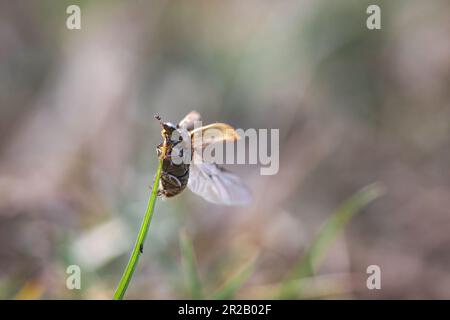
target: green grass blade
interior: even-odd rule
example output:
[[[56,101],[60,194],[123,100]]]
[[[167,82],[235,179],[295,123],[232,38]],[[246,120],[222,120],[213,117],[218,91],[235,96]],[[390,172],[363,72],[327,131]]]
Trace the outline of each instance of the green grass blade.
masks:
[[[203,290],[200,278],[199,277],[196,258],[194,249],[193,244],[190,238],[185,230],[180,231],[180,249],[182,257],[182,263],[187,283],[188,291],[192,299],[203,299]]]
[[[212,295],[212,299],[223,300],[228,299],[232,299],[235,295],[235,294],[249,278],[253,272],[257,258],[255,257],[248,262],[233,276],[227,281],[225,283],[222,287],[217,290],[217,292]]]
[[[142,223],[140,229],[135,245],[127,265],[123,273],[120,281],[114,295],[114,300],[122,300],[125,293],[130,282],[138,262],[143,246],[152,218],[157,197],[157,192],[162,169],[162,160],[160,160],[159,163],[152,190],[148,203],[145,215]]]
[[[327,250],[337,236],[345,227],[352,218],[358,212],[371,202],[381,196],[384,192],[383,186],[378,183],[374,183],[363,188],[342,204],[328,220],[324,224],[320,229],[314,241],[310,247],[305,253],[294,268],[292,272],[288,275],[280,290],[280,298],[285,299],[289,299],[297,297],[301,292],[302,286],[301,279],[311,276],[323,260]]]

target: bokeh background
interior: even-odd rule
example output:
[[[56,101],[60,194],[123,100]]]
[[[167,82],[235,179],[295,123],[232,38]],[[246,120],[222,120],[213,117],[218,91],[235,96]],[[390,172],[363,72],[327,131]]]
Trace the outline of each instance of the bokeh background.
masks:
[[[161,141],[160,128],[152,116],[157,113],[175,123],[193,108],[202,114],[205,122],[224,121],[238,128],[280,128],[280,172],[274,176],[260,176],[258,165],[230,167],[250,186],[256,202],[247,209],[212,205],[188,191],[173,199],[158,202],[143,254],[126,298],[191,298],[180,246],[180,233],[192,242],[204,292],[213,293],[253,260],[253,267],[234,294],[236,298],[276,298],[277,286],[301,259],[323,223],[354,193],[377,180],[385,186],[385,194],[360,211],[327,250],[326,258],[307,280],[308,284],[297,298],[450,298],[450,3],[445,0],[362,1],[358,0],[236,1],[114,1],[0,0],[0,297],[8,299],[111,299],[128,258],[143,215],[157,163],[155,147]],[[82,30],[66,29],[66,7],[72,3],[82,6]],[[382,30],[371,31],[366,28],[367,5],[379,4],[382,11]],[[366,289],[366,266],[377,264],[382,270],[382,290]],[[80,265],[82,272],[81,290],[66,289],[67,265]]]

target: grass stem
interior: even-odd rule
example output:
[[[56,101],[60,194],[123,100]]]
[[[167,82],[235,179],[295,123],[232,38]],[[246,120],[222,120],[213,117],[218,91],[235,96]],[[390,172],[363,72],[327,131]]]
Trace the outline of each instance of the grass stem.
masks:
[[[162,160],[160,159],[156,175],[154,181],[152,191],[148,203],[144,218],[142,223],[140,229],[135,245],[127,265],[123,273],[120,281],[114,295],[114,300],[122,300],[125,294],[139,260],[140,255],[142,252],[143,246],[152,218],[156,201],[157,196],[157,192],[162,169]]]
[[[294,299],[300,294],[303,288],[303,279],[312,276],[317,268],[323,260],[326,253],[333,241],[355,215],[370,203],[385,193],[384,186],[380,183],[373,183],[360,190],[342,204],[324,224],[320,229],[314,241],[295,267],[286,278],[280,290],[279,299]]]

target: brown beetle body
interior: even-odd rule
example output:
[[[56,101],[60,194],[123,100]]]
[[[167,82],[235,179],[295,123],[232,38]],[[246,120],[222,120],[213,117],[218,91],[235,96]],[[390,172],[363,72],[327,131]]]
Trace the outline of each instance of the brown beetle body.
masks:
[[[166,197],[172,197],[180,193],[187,187],[192,191],[210,202],[228,205],[245,205],[251,202],[250,192],[238,177],[222,169],[215,164],[203,161],[201,157],[201,152],[205,146],[215,143],[230,141],[235,141],[240,138],[233,127],[223,123],[215,123],[205,126],[199,125],[200,116],[197,112],[192,111],[176,125],[169,122],[163,122],[159,116],[155,116],[162,126],[161,134],[164,140],[157,148],[158,157],[162,160],[162,165],[158,195]],[[184,161],[175,161],[175,157],[190,160],[194,158],[198,162]],[[211,135],[205,134],[209,130],[215,130],[215,134]],[[184,149],[176,146],[184,142]]]
[[[189,176],[189,164],[182,163],[180,164],[174,164],[171,159],[170,154],[172,149],[172,145],[168,141],[166,155],[163,160],[161,179],[161,185],[160,194],[166,197],[172,197],[178,194],[183,191],[186,187],[188,182]],[[158,151],[158,154],[162,154],[162,149],[163,143],[157,147]]]

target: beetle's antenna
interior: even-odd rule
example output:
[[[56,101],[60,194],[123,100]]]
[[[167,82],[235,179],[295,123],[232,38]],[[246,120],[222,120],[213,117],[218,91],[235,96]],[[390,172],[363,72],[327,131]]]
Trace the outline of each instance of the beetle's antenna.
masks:
[[[155,119],[159,121],[162,127],[164,124],[160,116],[158,115],[153,116],[155,117]]]

